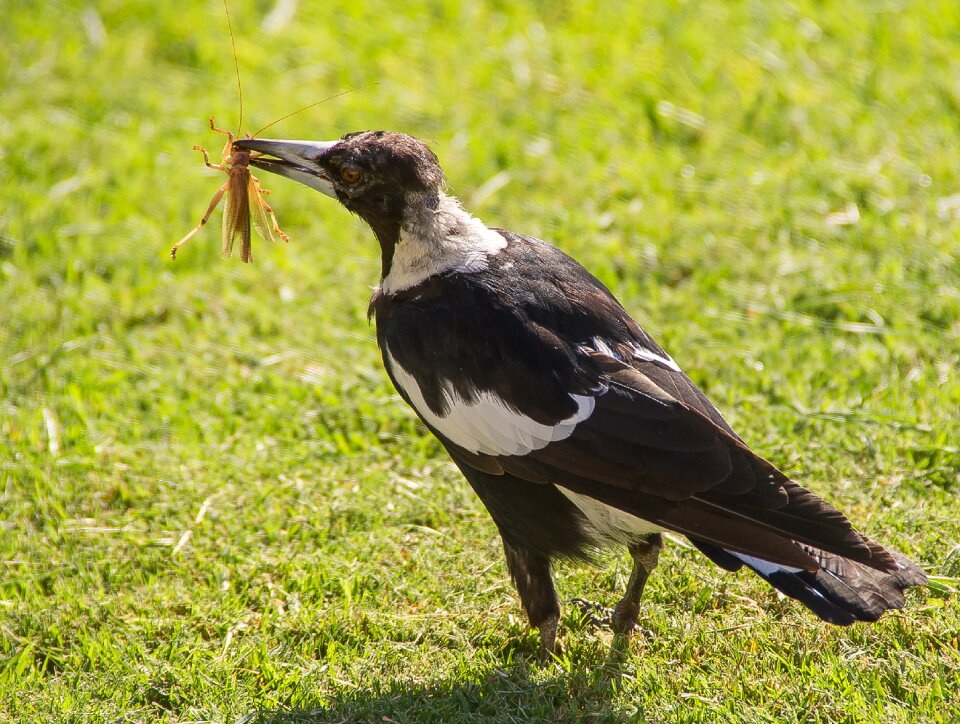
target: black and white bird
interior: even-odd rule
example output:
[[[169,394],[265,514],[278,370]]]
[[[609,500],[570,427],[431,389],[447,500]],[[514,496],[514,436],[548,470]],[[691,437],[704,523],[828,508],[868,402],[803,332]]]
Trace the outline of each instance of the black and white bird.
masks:
[[[531,625],[539,629],[542,655],[554,652],[560,608],[550,569],[553,557],[587,558],[599,546],[626,544],[635,564],[625,593],[613,612],[613,629],[626,634],[635,626],[642,589],[658,559],[664,530],[683,534],[712,561],[731,572],[745,566],[828,622],[841,625],[878,619],[885,611],[904,606],[904,588],[923,584],[927,577],[915,563],[859,534],[836,508],[796,483],[749,448],[675,362],[626,312],[607,288],[576,261],[547,242],[484,225],[445,192],[445,178],[435,154],[419,140],[401,133],[367,130],[329,142],[252,139],[237,141],[234,146],[266,155],[250,161],[258,168],[289,177],[338,200],[370,225],[382,249],[382,276],[370,306],[385,367],[396,389],[446,449],[491,514],[503,540],[508,567]]]

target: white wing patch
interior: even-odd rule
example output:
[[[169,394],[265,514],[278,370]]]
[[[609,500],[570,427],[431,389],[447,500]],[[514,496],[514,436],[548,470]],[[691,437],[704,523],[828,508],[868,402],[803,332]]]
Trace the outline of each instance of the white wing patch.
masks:
[[[598,537],[610,543],[629,543],[638,537],[664,531],[662,527],[582,494],[576,493],[560,486],[554,486],[581,511],[595,530]]]
[[[605,342],[601,337],[593,337],[594,348],[602,354],[614,359],[619,359],[619,355],[614,351],[612,347]]]
[[[638,344],[632,344],[630,348],[636,358],[647,361],[657,362],[677,372],[682,371],[675,361],[667,354],[658,354]],[[607,341],[600,337],[594,337],[592,340],[595,350],[615,359],[621,359],[621,357]]]
[[[480,392],[472,402],[462,399],[449,384],[443,386],[448,409],[447,415],[441,416],[430,409],[415,378],[397,363],[387,352],[388,363],[398,385],[406,393],[414,407],[427,423],[455,444],[471,452],[492,455],[523,455],[569,437],[579,423],[589,418],[594,409],[595,401],[592,396],[570,395],[578,405],[577,413],[555,425],[542,424],[513,409],[493,392]]]
[[[798,573],[804,570],[799,568],[777,564],[746,554],[728,549],[723,549],[741,560],[756,571],[764,575],[769,575],[780,572],[789,573]]]
[[[658,362],[675,371],[680,372],[681,370],[675,361],[667,354],[661,355],[636,344],[632,346],[633,351],[637,358],[648,361]]]

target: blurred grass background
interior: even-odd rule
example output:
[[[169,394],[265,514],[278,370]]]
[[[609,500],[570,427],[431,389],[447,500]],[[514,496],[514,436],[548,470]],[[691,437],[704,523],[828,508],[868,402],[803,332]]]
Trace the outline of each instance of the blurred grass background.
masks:
[[[603,670],[610,637],[565,614],[562,661],[540,671],[490,520],[466,485],[387,383],[364,311],[380,262],[372,234],[336,204],[282,179],[264,178],[290,246],[255,245],[256,264],[219,261],[219,218],[170,261],[166,251],[198,220],[223,176],[203,168],[192,144],[222,148],[206,117],[233,127],[240,117],[231,47],[222,3],[6,1],[0,38],[0,720],[284,720],[692,720],[952,721],[960,718],[958,454],[960,325],[960,7],[954,2],[607,2],[365,3],[230,0],[249,131],[314,100],[376,82],[282,122],[266,136],[323,139],[366,128],[400,129],[428,140],[445,165],[452,191],[488,223],[548,239],[579,258],[605,282],[716,402],[750,444],[846,511],[866,533],[915,557],[936,577],[930,589],[912,594],[906,610],[870,627],[830,629],[750,576],[725,574],[682,545],[671,545],[645,596],[645,628],[616,677]],[[559,566],[560,595],[613,603],[629,571],[624,555],[608,554],[602,568]]]

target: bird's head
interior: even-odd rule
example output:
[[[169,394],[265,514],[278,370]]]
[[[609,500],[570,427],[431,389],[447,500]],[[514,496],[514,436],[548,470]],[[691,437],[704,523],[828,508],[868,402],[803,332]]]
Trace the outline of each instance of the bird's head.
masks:
[[[347,134],[337,141],[321,142],[286,140],[248,139],[235,141],[234,147],[265,154],[251,159],[250,163],[257,168],[291,178],[338,200],[348,209],[366,221],[374,231],[385,251],[396,244],[402,224],[410,217],[435,208],[445,185],[444,174],[435,155],[424,143],[406,134],[381,131],[364,131]]]

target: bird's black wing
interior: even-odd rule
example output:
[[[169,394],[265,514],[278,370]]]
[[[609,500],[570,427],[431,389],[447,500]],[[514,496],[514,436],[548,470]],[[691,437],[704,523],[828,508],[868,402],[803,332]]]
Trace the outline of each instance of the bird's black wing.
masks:
[[[747,447],[694,384],[624,310],[608,290],[573,259],[545,243],[501,231],[509,242],[507,249],[491,258],[489,268],[475,274],[440,276],[393,299],[373,301],[386,365],[400,392],[459,460],[487,473],[503,472],[530,481],[555,484],[707,544],[813,572],[819,563],[795,541],[888,571],[897,565],[885,549],[859,535],[837,509],[795,483]]]

